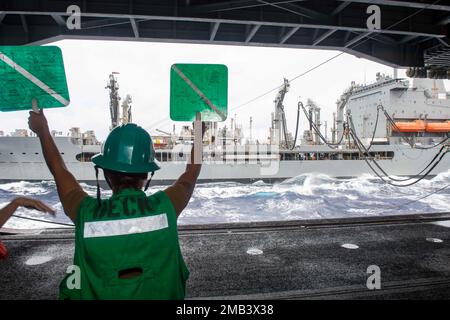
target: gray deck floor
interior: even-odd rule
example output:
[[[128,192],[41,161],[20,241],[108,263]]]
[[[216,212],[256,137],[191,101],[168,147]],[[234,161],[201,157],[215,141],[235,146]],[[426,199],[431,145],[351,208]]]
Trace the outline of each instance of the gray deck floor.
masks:
[[[180,242],[186,262],[191,272],[187,290],[187,299],[273,299],[346,299],[353,298],[376,299],[411,298],[427,299],[434,298],[450,298],[450,214],[418,216],[396,216],[383,221],[379,218],[255,223],[180,227]],[[73,246],[73,232],[69,230],[55,229],[32,235],[1,235],[2,240],[9,249],[10,257],[0,263],[1,284],[0,289],[0,299],[57,299],[58,286],[68,266],[72,264]],[[381,268],[381,290],[367,290],[366,283],[368,276],[367,267],[375,264]],[[31,260],[46,256],[50,261],[35,265],[29,265]],[[347,249],[340,246],[345,243],[356,244],[359,249]],[[258,255],[248,254],[249,248],[263,251]],[[439,239],[443,242],[431,242],[430,238]]]

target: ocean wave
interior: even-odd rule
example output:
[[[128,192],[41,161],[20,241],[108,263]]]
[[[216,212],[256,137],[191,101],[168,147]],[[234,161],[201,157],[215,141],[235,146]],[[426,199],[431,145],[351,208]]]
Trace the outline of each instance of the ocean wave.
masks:
[[[425,179],[413,186],[401,188],[382,183],[377,177],[369,175],[348,179],[336,179],[323,174],[302,174],[279,183],[271,184],[260,181],[247,184],[235,182],[215,182],[198,184],[190,201],[179,220],[179,224],[200,224],[215,223],[327,218],[403,214],[450,211],[450,188],[434,194],[438,189],[450,184],[450,171],[440,174],[429,180]],[[57,215],[53,217],[34,210],[20,208],[18,214],[57,222],[70,223],[63,211],[54,182],[20,182],[0,184],[0,202],[2,206],[16,196],[31,196],[46,202],[57,210]],[[29,222],[13,218],[8,223],[7,227],[28,228],[44,225],[34,222]],[[84,184],[82,186],[89,195],[96,197],[96,186]],[[165,186],[154,185],[148,191],[148,195],[165,188]],[[111,190],[101,189],[102,199],[111,196]]]
[[[54,183],[50,181],[35,182],[19,181],[15,182],[0,184],[0,191],[21,195],[38,195],[47,194],[50,192],[52,186],[54,186]]]

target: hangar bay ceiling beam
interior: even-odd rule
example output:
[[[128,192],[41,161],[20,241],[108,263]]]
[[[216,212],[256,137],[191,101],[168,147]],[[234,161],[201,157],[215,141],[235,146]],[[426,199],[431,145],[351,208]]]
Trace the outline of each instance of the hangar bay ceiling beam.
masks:
[[[422,67],[432,64],[436,68],[450,68],[450,62],[445,61],[449,45],[448,36],[450,17],[450,6],[432,0],[412,1],[364,0],[239,0],[231,1],[199,0],[155,0],[151,1],[131,0],[48,0],[19,2],[10,0],[0,2],[0,44],[6,45],[39,44],[46,43],[59,39],[95,39],[193,43],[298,48],[312,48],[338,50],[396,67]],[[382,30],[368,30],[366,23],[368,15],[365,10],[373,3],[381,7]],[[65,24],[68,17],[67,6],[76,4],[81,8],[81,30],[69,30]]]

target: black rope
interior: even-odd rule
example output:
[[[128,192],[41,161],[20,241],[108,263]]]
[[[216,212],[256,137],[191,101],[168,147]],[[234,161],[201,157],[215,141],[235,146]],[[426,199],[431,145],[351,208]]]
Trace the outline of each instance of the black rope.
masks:
[[[344,126],[344,130],[339,141],[336,143],[329,143],[325,138],[312,120],[308,115],[308,113],[303,105],[304,104],[301,104],[302,108],[307,119],[311,125],[311,126],[318,135],[323,142],[329,147],[333,149],[334,149],[338,148],[339,144],[340,146],[342,142],[343,141],[345,128],[345,123]]]
[[[369,156],[370,160],[374,162],[374,163],[386,177],[393,181],[402,182],[403,182],[414,179],[420,176],[436,159],[441,153],[445,147],[444,145],[440,150],[430,162],[426,167],[417,174],[413,176],[409,177],[405,179],[400,179],[394,178],[387,174],[385,170],[377,163],[375,159],[371,158],[370,157],[369,150],[367,149],[366,148],[357,135],[355,131],[354,125],[351,117],[349,117],[349,121],[351,125],[351,129],[353,134],[352,136],[356,144],[360,143],[358,144],[364,149],[364,153],[368,158]],[[359,147],[357,148],[361,151]]]
[[[393,127],[397,130],[395,131],[401,132],[400,128],[397,125],[393,119],[387,112],[384,108],[383,106],[382,108],[383,112],[388,121],[391,125]],[[405,137],[401,135],[400,137],[411,146],[412,149],[414,146],[413,140],[410,138]]]
[[[289,80],[289,82],[292,82],[301,77],[313,71],[323,65],[337,58],[345,53],[344,51],[343,51],[331,57],[317,65],[296,76]],[[280,88],[280,86],[278,86],[274,88],[262,94],[261,94],[254,98],[246,102],[231,109],[230,111],[234,111],[243,107],[255,101]]]
[[[281,105],[282,115],[283,127],[283,131],[284,139],[286,146],[286,148],[289,148],[288,144],[287,127],[285,114],[283,105],[282,107]]]
[[[414,147],[421,150],[425,150],[432,149],[438,146],[443,144],[449,139],[448,134],[447,132],[447,137],[440,142],[432,146],[426,147],[419,146],[415,145]]]
[[[436,144],[431,146],[425,147],[415,145],[413,140],[410,138],[405,137],[400,135],[400,139],[401,138],[405,141],[413,148],[424,150],[432,149],[436,147],[445,143],[449,138],[448,133],[447,134],[447,135],[443,140]],[[395,131],[402,132],[396,124],[394,120],[387,112],[382,105],[381,108],[383,111],[385,116],[391,125],[392,126],[397,130]]]
[[[337,58],[346,52],[343,51],[329,58],[315,66],[311,68],[296,76],[289,80],[289,82],[292,82],[299,78],[300,78],[313,71],[323,65]],[[261,94],[250,100],[230,109],[230,111],[234,111],[243,107],[279,89],[281,87],[278,86]],[[436,4],[441,0],[437,0],[431,3],[424,7],[416,11],[404,18],[389,26],[384,29],[388,30],[394,27],[400,23],[416,15],[425,10],[430,6]],[[374,39],[369,35],[367,35],[364,40],[363,38],[347,48],[348,49],[353,49],[365,43],[370,39]],[[163,124],[170,121],[170,118],[166,118],[161,120],[160,120],[149,126],[146,128],[150,129],[159,124]],[[346,99],[348,100],[349,95]]]
[[[290,83],[301,77],[313,71],[323,65],[337,58],[346,52],[343,51],[331,57],[317,65],[296,76],[289,80]],[[431,3],[424,7],[414,12],[406,17],[384,29],[389,30],[402,22],[418,14],[430,6],[436,4],[441,0],[436,0],[435,2]],[[236,110],[253,102],[278,89],[279,89],[279,85],[278,87],[272,89],[236,107],[231,109],[231,111]],[[368,36],[367,35],[366,38],[359,41],[352,45],[347,49],[353,49],[365,43],[373,37]]]
[[[380,108],[380,106],[377,107],[377,112],[376,119],[373,132],[370,144],[369,145],[367,148],[368,152],[372,146],[376,133],[377,128],[378,124]]]
[[[12,216],[16,218],[20,218],[21,219],[34,221],[46,223],[58,225],[60,225],[74,227],[74,225],[72,224],[63,223],[59,222],[56,222],[45,220],[33,218],[21,216],[13,214]]]
[[[300,110],[300,106],[299,104],[298,106],[297,114],[296,127],[295,136],[291,150],[293,150],[295,147],[298,135],[299,126]],[[302,102],[298,103],[300,104]]]
[[[293,150],[295,147],[298,135],[299,125],[300,110],[300,106],[298,107],[296,125],[295,134],[295,138],[294,138],[292,146],[289,146],[288,140],[287,129],[286,117],[285,116],[284,108],[282,106],[282,110],[283,132],[284,138],[287,150],[288,149]]]
[[[391,180],[399,182],[402,182],[414,179],[420,176],[436,159],[441,153],[445,146],[443,146],[440,150],[433,158],[427,166],[417,174],[413,176],[409,177],[405,179],[397,179],[392,177],[388,174],[386,172],[376,161],[375,159],[371,158],[370,158],[380,170],[383,174]],[[353,136],[352,136],[355,142],[355,143],[359,143],[363,148],[366,151],[364,152],[366,156],[370,157],[370,155],[365,147],[355,132],[354,125],[351,117],[350,116],[349,121],[351,123]],[[360,147],[358,149],[361,151]]]
[[[409,204],[417,202],[435,194],[436,194],[450,187],[450,184],[448,184],[443,187],[436,190],[426,195],[413,200],[407,201],[406,203],[396,206],[391,207],[394,209],[395,209],[403,207],[409,205]]]
[[[384,179],[370,164],[366,156],[364,159],[367,164],[372,171],[385,183],[398,187],[405,187],[413,185],[417,183],[427,177],[435,167],[439,164],[442,159],[449,151],[448,150],[442,154],[436,163],[423,175],[418,179],[417,180],[407,184],[402,185],[393,183],[390,181]],[[355,144],[361,153],[364,153],[360,146],[356,141],[357,141],[357,136],[356,138],[353,134],[353,129],[352,131],[351,129],[350,134],[355,142]],[[384,172],[384,171],[381,167],[377,165],[380,169],[386,176],[388,178],[392,180],[397,181]],[[401,180],[399,181],[404,181],[411,180],[411,178],[405,180]],[[371,160],[376,164],[378,164],[372,158]]]

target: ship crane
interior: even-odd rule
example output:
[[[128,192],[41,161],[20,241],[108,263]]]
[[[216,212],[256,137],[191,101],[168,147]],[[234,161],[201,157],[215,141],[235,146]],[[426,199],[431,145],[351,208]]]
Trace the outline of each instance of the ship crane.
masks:
[[[336,144],[336,141],[337,137],[341,137],[344,135],[344,131],[343,126],[345,121],[345,117],[344,112],[346,106],[356,86],[355,82],[352,82],[350,88],[349,88],[341,95],[340,99],[336,102],[337,108],[337,113],[333,115],[333,123],[334,121],[333,128],[333,138],[332,142]]]
[[[284,82],[280,89],[274,102],[275,104],[275,110],[272,114],[272,122],[270,138],[270,143],[274,145],[283,146],[288,146],[289,140],[290,140],[287,133],[285,112],[283,102],[286,94],[289,90],[290,85],[288,79],[284,78]],[[283,134],[283,140],[281,137]]]

